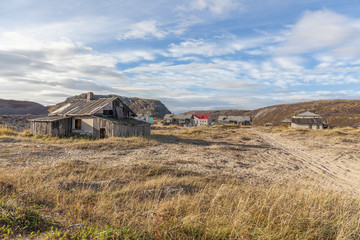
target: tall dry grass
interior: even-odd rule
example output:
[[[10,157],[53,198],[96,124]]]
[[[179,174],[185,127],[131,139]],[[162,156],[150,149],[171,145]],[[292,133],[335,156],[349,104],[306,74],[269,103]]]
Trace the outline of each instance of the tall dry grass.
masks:
[[[0,197],[3,203],[2,214],[15,206],[21,209],[29,209],[40,213],[38,217],[40,223],[44,222],[44,227],[37,227],[34,232],[19,228],[6,232],[10,227],[0,216],[0,233],[5,237],[18,235],[36,238],[61,239],[114,239],[118,238],[163,239],[358,239],[360,235],[360,200],[358,196],[328,190],[302,182],[290,182],[285,184],[273,183],[265,183],[261,185],[252,185],[235,178],[209,177],[190,172],[178,171],[159,165],[138,164],[122,168],[103,168],[80,161],[65,161],[53,166],[47,166],[39,168],[13,169],[0,175]]]
[[[345,136],[356,137],[360,137],[360,129],[356,129],[354,128],[348,127],[329,129],[309,129],[291,128],[287,126],[278,126],[274,127],[257,127],[256,129],[261,131],[275,133],[281,133],[298,134],[316,136],[328,136],[332,137],[337,136]]]
[[[146,161],[124,167],[113,167],[81,161],[60,160],[55,165],[51,164],[35,167],[9,167],[0,170],[0,238],[55,239],[360,239],[360,197],[344,192],[333,191],[305,181],[249,183],[240,178],[219,176],[209,176],[189,171],[176,170],[166,166],[166,161],[161,164],[148,164]],[[25,132],[21,134],[9,132],[3,134],[9,138],[18,138],[24,141],[52,143],[85,150],[90,149],[106,150],[116,148],[127,149],[158,145],[162,142],[183,139],[200,139],[209,138],[209,134],[231,136],[238,127],[233,126],[217,127],[210,128],[172,129],[164,128],[148,138],[122,138],[97,140],[76,137],[68,138],[54,138],[43,136],[31,137]]]

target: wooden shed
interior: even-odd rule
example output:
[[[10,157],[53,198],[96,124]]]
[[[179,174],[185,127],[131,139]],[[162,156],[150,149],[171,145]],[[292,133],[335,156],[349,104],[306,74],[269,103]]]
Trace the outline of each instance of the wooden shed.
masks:
[[[49,116],[30,120],[30,125],[31,133],[34,135],[42,134],[46,135],[55,136],[64,136],[71,135],[71,118],[69,117],[55,116]]]

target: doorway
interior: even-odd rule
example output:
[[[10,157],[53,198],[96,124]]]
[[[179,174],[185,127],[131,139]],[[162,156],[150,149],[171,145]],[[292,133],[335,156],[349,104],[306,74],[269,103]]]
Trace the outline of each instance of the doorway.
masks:
[[[101,139],[106,137],[106,135],[105,128],[100,128],[100,137]]]

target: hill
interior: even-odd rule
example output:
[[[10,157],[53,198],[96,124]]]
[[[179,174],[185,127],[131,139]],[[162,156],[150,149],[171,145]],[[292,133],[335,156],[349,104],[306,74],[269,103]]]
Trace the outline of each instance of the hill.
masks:
[[[266,107],[251,111],[251,115],[253,120],[253,125],[263,125],[269,121],[275,125],[279,125],[283,119],[288,118],[292,116],[305,111],[309,111],[314,112],[322,116],[327,123],[331,125],[339,127],[352,126],[356,124],[360,124],[360,100],[319,100],[321,101],[299,102],[301,103],[287,104],[277,105]]]
[[[108,94],[110,95],[94,95],[93,97],[94,99],[105,98],[118,97],[134,111],[138,114],[146,114],[150,116],[153,116],[157,118],[163,118],[165,114],[171,113],[168,109],[161,101],[152,99],[147,99],[135,98],[137,97],[130,98],[113,94]],[[86,99],[87,93],[82,93],[82,94],[69,97],[63,102],[62,102],[50,107],[50,111],[53,111],[58,108],[64,104],[72,101],[76,99]]]
[[[286,118],[291,118],[292,116],[305,111],[310,111],[321,115],[329,125],[340,127],[351,126],[360,124],[360,100],[321,100],[319,101],[299,102],[299,103],[276,105],[266,107],[254,110],[237,110],[233,109],[209,111],[193,111],[187,112],[193,114],[212,114],[216,118],[221,115],[232,115],[237,116],[242,115],[251,116],[254,125],[263,125],[266,123],[272,123],[275,125],[280,125],[282,120]]]
[[[40,104],[34,102],[28,101],[8,100],[0,99],[0,114],[3,115],[13,115],[15,114],[20,115],[26,114],[39,115],[46,114],[47,112],[47,107],[44,106]]]

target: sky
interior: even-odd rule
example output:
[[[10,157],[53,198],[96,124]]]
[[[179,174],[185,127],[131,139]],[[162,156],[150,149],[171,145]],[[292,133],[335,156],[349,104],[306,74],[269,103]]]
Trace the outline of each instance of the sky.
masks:
[[[97,94],[117,94],[123,96],[159,99],[173,112],[183,112],[191,110],[236,109],[254,109],[270,105],[314,100],[337,99],[359,99],[360,91],[360,0],[267,0],[103,0],[14,0],[0,2],[0,98],[34,101],[46,105],[63,101],[66,97],[91,91]]]

